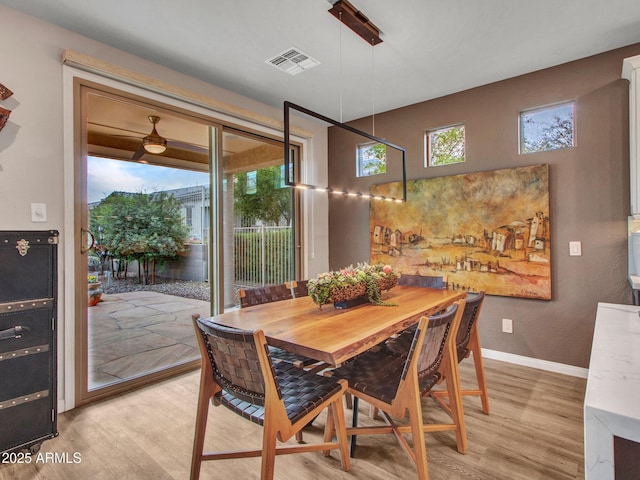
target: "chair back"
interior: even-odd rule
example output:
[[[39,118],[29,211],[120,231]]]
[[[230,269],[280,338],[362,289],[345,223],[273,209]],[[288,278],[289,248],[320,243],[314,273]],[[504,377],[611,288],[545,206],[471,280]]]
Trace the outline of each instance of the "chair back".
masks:
[[[486,294],[482,291],[476,294],[468,294],[465,307],[461,319],[456,339],[456,346],[459,362],[469,354],[468,346],[471,336],[472,330],[479,316],[482,305]]]
[[[426,321],[421,320],[415,333],[413,343],[410,350],[402,377],[404,379],[409,371],[412,360],[416,365],[420,391],[422,395],[434,386],[442,377],[440,370],[448,341],[452,341],[453,337],[451,335],[458,310],[457,302],[442,313],[430,316]],[[418,340],[423,328],[427,329],[421,344]]]
[[[238,290],[238,295],[240,299],[241,308],[293,298],[292,290],[288,285],[283,283],[284,284],[272,285],[262,287],[248,288],[246,289],[242,288]]]
[[[415,286],[426,288],[447,289],[447,277],[433,276],[414,275],[406,274],[401,274],[398,280],[398,285]]]
[[[203,358],[208,358],[216,383],[226,392],[242,401],[257,405],[264,406],[266,393],[265,378],[265,373],[260,361],[259,349],[263,349],[268,359],[270,360],[269,353],[266,342],[259,342],[257,332],[226,327],[198,317],[196,323],[206,352],[202,352]],[[267,372],[269,382],[274,382],[280,399],[281,395],[273,365],[270,361],[271,370]]]
[[[292,292],[294,298],[302,297],[309,295],[307,287],[308,280],[295,280],[288,283],[288,284]]]

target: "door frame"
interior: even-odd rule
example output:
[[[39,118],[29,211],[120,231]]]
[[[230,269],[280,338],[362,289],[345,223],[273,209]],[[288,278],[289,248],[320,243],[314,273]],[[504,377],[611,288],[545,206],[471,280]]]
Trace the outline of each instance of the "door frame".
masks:
[[[217,126],[217,151],[220,159],[222,127],[226,125],[234,128],[257,133],[281,141],[283,131],[261,123],[257,114],[255,120],[239,118],[229,114],[212,110],[204,102],[198,102],[163,93],[160,85],[139,85],[139,83],[116,78],[66,64],[63,68],[63,106],[65,134],[64,143],[64,188],[65,222],[64,271],[72,273],[64,276],[63,328],[59,330],[59,342],[63,347],[59,349],[58,360],[64,367],[59,369],[59,390],[62,395],[58,402],[60,412],[119,393],[118,386],[126,385],[126,391],[169,376],[159,374],[151,378],[144,377],[121,383],[113,388],[107,387],[95,395],[87,394],[86,383],[86,361],[84,369],[77,367],[77,356],[87,351],[80,342],[86,337],[86,327],[83,323],[83,307],[86,312],[86,282],[79,281],[86,272],[86,258],[82,259],[80,253],[83,243],[80,233],[82,222],[82,201],[77,201],[81,190],[81,176],[87,172],[77,168],[84,163],[81,158],[87,154],[82,135],[82,112],[78,94],[82,84],[104,90],[113,90],[144,99],[145,103],[156,104],[160,107],[181,111],[198,118],[205,119],[211,126]],[[210,244],[210,253],[214,266],[223,260],[219,242],[214,242],[212,237]],[[292,139],[304,153],[312,137],[293,135]],[[220,199],[210,195],[212,216],[210,225],[218,221],[214,213],[219,206]],[[216,279],[222,274],[218,268],[211,268],[211,285],[220,284]],[[194,361],[179,367],[184,371],[198,368],[200,361]],[[221,292],[212,286],[212,297],[219,300],[212,305],[221,305]],[[84,377],[84,395],[78,395],[78,381]],[[213,181],[219,180],[213,172],[217,170],[215,165],[210,167]],[[304,225],[303,210],[299,210],[300,220]],[[304,159],[300,158],[301,166],[304,167]],[[171,376],[181,372],[173,370]]]
[[[88,136],[86,119],[89,118],[88,103],[88,95],[95,94],[112,97],[114,101],[123,100],[149,106],[159,111],[193,118],[194,122],[206,124],[217,133],[223,127],[209,118],[204,118],[200,115],[192,114],[181,109],[112,88],[78,79],[74,82],[76,110],[74,135],[78,140],[76,144],[76,154],[74,158],[75,184],[74,236],[81,247],[75,251],[74,287],[76,298],[74,316],[77,320],[75,331],[75,405],[81,405],[129,391],[138,387],[196,369],[200,366],[200,359],[196,359],[155,372],[148,373],[89,391],[88,374],[90,346],[88,336],[86,281],[88,256],[83,248],[87,241],[81,232],[89,230],[88,211],[86,207],[87,189],[87,164],[88,152],[86,140]],[[209,176],[211,182],[211,170],[221,152],[211,149],[215,153],[210,157]],[[218,143],[214,138],[211,146],[217,149]],[[209,248],[214,244],[210,238],[208,242]],[[202,312],[206,315],[211,312]]]

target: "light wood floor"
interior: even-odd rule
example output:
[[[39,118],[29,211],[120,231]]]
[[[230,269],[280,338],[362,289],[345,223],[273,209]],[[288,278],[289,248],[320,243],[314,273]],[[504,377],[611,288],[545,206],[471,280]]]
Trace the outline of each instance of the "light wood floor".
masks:
[[[586,380],[485,359],[492,415],[482,414],[478,398],[465,398],[464,405],[469,447],[467,455],[457,454],[453,433],[444,432],[426,435],[430,478],[451,480],[462,479],[547,480],[584,478],[583,455],[583,402]],[[194,372],[111,399],[63,413],[59,417],[59,437],[43,442],[40,461],[34,456],[30,465],[0,465],[0,480],[17,480],[188,479],[195,418],[199,373]],[[315,452],[305,454],[278,456],[276,460],[276,480],[328,479],[405,480],[415,478],[415,470],[391,435],[359,437],[358,452],[351,464],[351,473],[342,472],[335,450],[328,459]],[[231,413],[223,407],[211,408],[206,445],[210,448],[229,449],[260,445],[261,429]],[[204,462],[201,479],[259,479],[259,459]],[[306,442],[320,437],[324,417],[320,417],[304,433]],[[432,400],[426,398],[423,402],[425,417],[434,418],[441,414]],[[462,381],[473,379],[471,360],[461,363]],[[361,424],[375,422],[366,416],[369,408],[361,403]],[[44,463],[46,452],[58,454],[57,463]],[[75,453],[80,455],[80,463],[61,463],[66,457],[73,462]]]

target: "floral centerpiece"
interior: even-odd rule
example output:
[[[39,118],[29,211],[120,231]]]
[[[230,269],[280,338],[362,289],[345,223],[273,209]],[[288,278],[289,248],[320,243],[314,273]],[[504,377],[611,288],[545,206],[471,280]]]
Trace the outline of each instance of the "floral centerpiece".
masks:
[[[350,266],[339,270],[323,273],[308,282],[307,286],[309,294],[313,301],[321,307],[325,304],[345,302],[359,298],[364,298],[371,303],[378,305],[396,305],[381,301],[381,292],[392,288],[397,284],[398,274],[390,265],[370,265],[366,263],[360,263],[355,266]]]

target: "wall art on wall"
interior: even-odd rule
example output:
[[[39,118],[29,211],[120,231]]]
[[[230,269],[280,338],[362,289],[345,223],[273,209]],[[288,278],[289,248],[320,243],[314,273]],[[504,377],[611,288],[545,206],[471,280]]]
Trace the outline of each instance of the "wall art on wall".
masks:
[[[484,290],[487,294],[547,300],[551,300],[551,267],[549,201],[549,165],[524,167],[408,181],[407,186],[407,203],[372,201],[370,208],[370,260],[372,264],[380,262],[391,264],[402,273],[446,277],[448,288],[475,291]],[[396,196],[401,186],[400,181],[372,186],[371,192],[377,195]]]
[[[2,130],[6,124],[9,118],[11,111],[0,107],[0,130]],[[0,100],[5,100],[14,94],[13,92],[6,87],[0,83]]]

